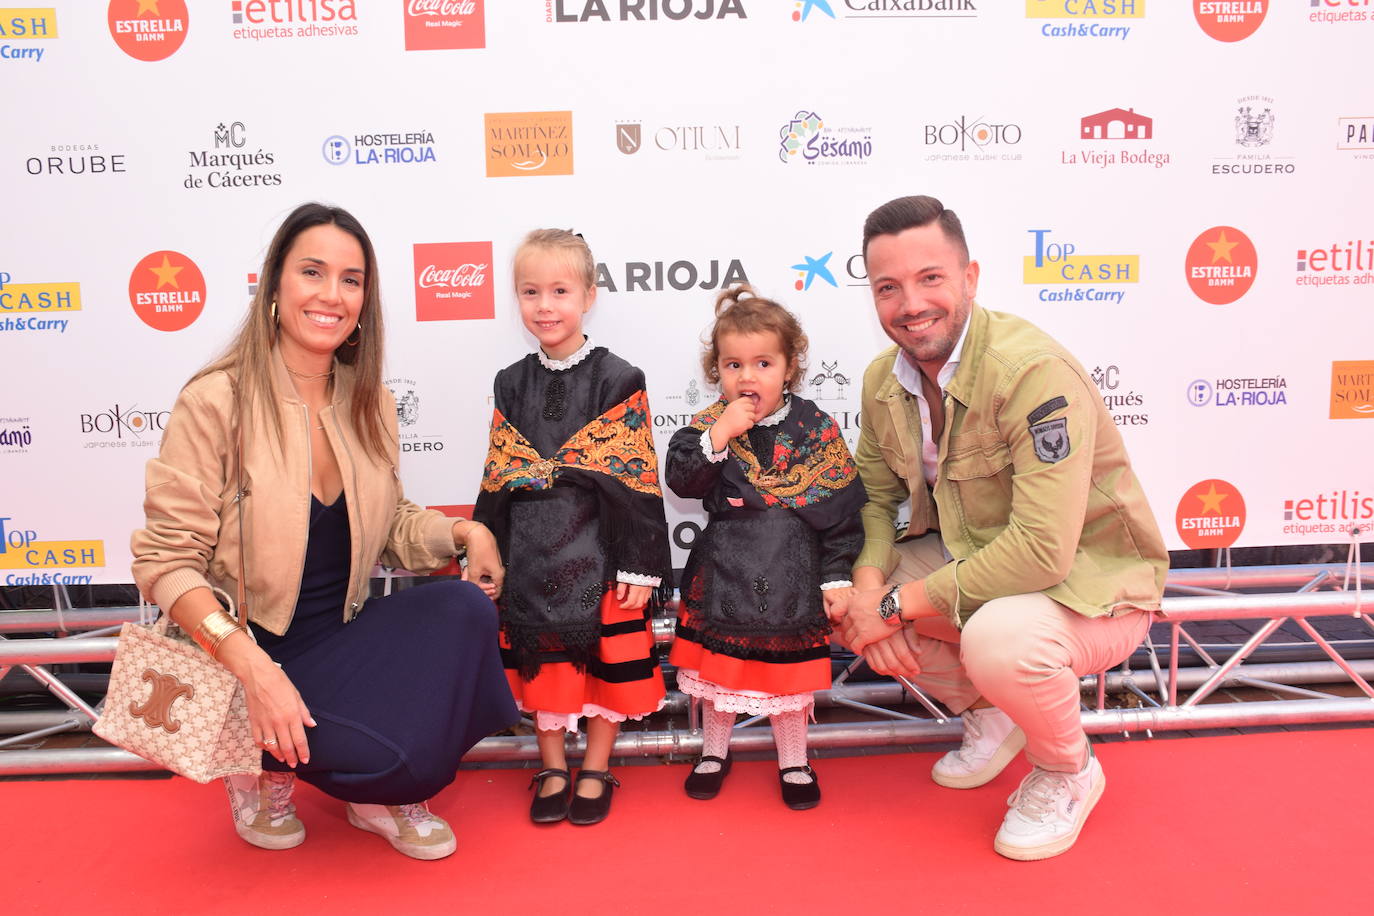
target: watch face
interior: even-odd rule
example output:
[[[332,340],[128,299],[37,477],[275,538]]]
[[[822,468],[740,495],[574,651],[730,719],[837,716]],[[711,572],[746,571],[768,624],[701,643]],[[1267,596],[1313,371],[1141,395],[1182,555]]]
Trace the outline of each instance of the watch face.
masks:
[[[889,591],[881,600],[878,607],[879,614],[882,619],[886,621],[891,619],[898,611],[897,605],[893,595]]]

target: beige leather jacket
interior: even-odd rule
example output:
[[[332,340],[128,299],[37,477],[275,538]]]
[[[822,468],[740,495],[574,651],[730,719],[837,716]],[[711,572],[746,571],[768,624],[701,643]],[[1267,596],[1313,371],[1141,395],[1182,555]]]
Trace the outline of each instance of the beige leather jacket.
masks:
[[[134,580],[147,598],[166,610],[190,589],[213,584],[236,597],[240,564],[238,481],[232,379],[226,371],[214,371],[182,389],[166,427],[158,456],[147,463],[145,505],[146,525],[131,536]],[[291,622],[299,592],[307,543],[310,504],[311,454],[307,407],[298,397],[278,353],[273,353],[273,369],[285,440],[279,445],[274,432],[255,428],[258,417],[246,417],[242,440],[244,476],[243,525],[246,617],[274,634],[282,635]],[[350,581],[342,612],[345,622],[358,614],[368,596],[370,573],[377,562],[422,573],[444,566],[455,553],[451,520],[436,511],[422,509],[404,498],[398,472],[397,421],[394,400],[384,388],[381,407],[390,441],[387,457],[379,462],[363,448],[350,424],[353,369],[336,362],[333,401],[319,415],[339,465],[347,498],[352,547]]]
[[[960,362],[943,396],[945,424],[938,450],[938,472],[933,494],[925,481],[920,460],[922,432],[918,405],[894,377],[895,346],[872,362],[864,374],[860,439],[854,456],[870,499],[861,512],[867,540],[855,566],[874,566],[889,576],[896,566],[894,522],[900,503],[911,500],[911,523],[905,536],[916,536],[937,528],[953,560],[925,579],[929,600],[959,627],[987,600],[1036,590],[1088,617],[1128,608],[1158,609],[1168,565],[1167,550],[1113,419],[1084,369],[1063,347],[1034,325],[1016,316],[986,310],[974,304]]]

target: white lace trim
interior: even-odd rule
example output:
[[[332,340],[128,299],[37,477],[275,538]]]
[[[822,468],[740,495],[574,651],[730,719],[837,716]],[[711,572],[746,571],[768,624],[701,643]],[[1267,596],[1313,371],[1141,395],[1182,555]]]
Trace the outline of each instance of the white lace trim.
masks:
[[[840,588],[852,587],[853,583],[849,580],[838,580],[822,583],[820,587],[822,591]]]
[[[728,453],[728,447],[719,451],[715,451],[713,447],[711,438],[708,429],[701,432],[701,449],[704,456],[712,463],[718,463],[724,460]]]
[[[700,678],[698,670],[679,668],[677,672],[677,687],[685,694],[705,700],[709,700],[717,711],[761,715],[808,710],[814,707],[814,694],[810,692],[795,694],[778,695],[748,690],[733,690]]]
[[[756,422],[754,425],[762,427],[770,427],[778,425],[786,416],[790,409],[791,394],[784,395],[781,406],[773,413],[767,417]]]
[[[661,710],[666,702],[666,696],[653,711],[630,716],[592,703],[584,704],[581,713],[560,713],[541,710],[531,710],[519,703],[520,711],[534,715],[536,728],[541,731],[564,730],[576,735],[579,731],[579,719],[583,717],[599,716],[610,722],[620,723],[629,719],[640,720]]]
[[[616,576],[617,581],[623,583],[633,585],[646,586],[656,588],[662,584],[662,578],[645,574],[639,574],[618,570]]]
[[[535,352],[542,366],[552,371],[563,371],[574,367],[584,360],[590,353],[594,346],[593,340],[586,334],[583,345],[575,352],[565,359],[558,360],[552,359],[545,354],[541,348],[537,348]]]

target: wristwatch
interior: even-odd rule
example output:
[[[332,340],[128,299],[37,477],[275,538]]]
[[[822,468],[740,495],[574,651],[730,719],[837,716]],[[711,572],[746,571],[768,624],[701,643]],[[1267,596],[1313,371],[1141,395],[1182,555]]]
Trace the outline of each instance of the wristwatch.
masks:
[[[877,608],[880,618],[890,626],[897,627],[902,625],[900,598],[900,585],[895,585],[881,599]]]

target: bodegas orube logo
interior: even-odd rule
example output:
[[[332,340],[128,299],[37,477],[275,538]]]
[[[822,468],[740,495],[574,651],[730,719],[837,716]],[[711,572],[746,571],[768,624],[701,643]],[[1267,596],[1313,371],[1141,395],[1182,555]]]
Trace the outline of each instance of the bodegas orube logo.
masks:
[[[706,20],[732,18],[747,19],[743,0],[545,0],[544,7],[545,22],[565,23],[627,21],[660,21]]]
[[[184,42],[189,28],[189,14],[184,0],[111,0],[108,7],[108,27],[115,42],[124,52],[135,59],[148,62],[162,60],[176,52]]]
[[[478,49],[485,47],[484,0],[406,0],[404,12],[405,47],[407,51],[422,50]]]
[[[1206,34],[1220,42],[1233,42],[1243,40],[1253,34],[1261,25],[1267,13],[1270,0],[1193,0],[1194,14],[1196,21]]]
[[[183,254],[170,250],[160,250],[148,254],[137,263],[130,276],[128,287],[130,302],[136,314],[148,326],[161,331],[179,331],[193,323],[200,315],[205,305],[206,287],[204,277],[195,262]]]
[[[1257,272],[1257,252],[1251,240],[1239,229],[1229,226],[1215,226],[1201,233],[1192,243],[1185,258],[1185,272],[1189,286],[1198,297],[1214,305],[1230,304],[1241,298],[1253,285]]]
[[[1176,512],[1176,528],[1184,544],[1191,549],[1214,549],[1230,547],[1237,541],[1245,526],[1246,512],[1244,500],[1238,489],[1228,482],[1220,479],[1208,479],[1195,484],[1184,493],[1178,504]]]
[[[65,333],[73,313],[82,310],[80,283],[70,282],[13,283],[11,272],[0,270],[0,332],[43,331]]]

